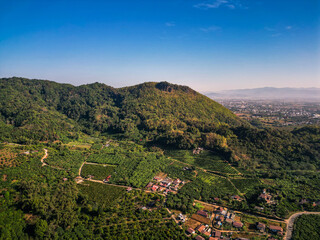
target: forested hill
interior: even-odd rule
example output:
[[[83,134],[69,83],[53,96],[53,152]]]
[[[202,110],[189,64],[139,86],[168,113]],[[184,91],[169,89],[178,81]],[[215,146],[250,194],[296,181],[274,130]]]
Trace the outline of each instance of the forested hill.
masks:
[[[193,135],[200,129],[206,129],[221,126],[238,126],[245,123],[221,105],[187,87],[170,84],[165,82],[159,83],[146,83],[126,88],[116,89],[103,84],[95,83],[76,87],[71,85],[39,80],[32,80],[20,78],[2,78],[0,82],[0,112],[2,122],[9,124],[13,127],[18,127],[25,130],[33,130],[39,133],[40,140],[53,140],[64,134],[64,130],[71,131],[73,128],[75,132],[81,130],[89,134],[96,132],[122,133],[133,139],[144,139],[153,140],[155,136],[186,137]]]
[[[319,126],[306,127],[289,131],[272,129],[257,129],[239,118],[226,108],[205,96],[198,93],[188,87],[176,85],[165,82],[156,83],[151,82],[129,87],[116,89],[104,84],[96,83],[76,87],[68,84],[60,84],[49,81],[18,78],[1,78],[0,83],[0,141],[27,143],[39,141],[52,141],[59,140],[63,142],[78,138],[79,133],[83,132],[90,135],[111,135],[136,141],[143,144],[190,149],[200,146],[219,152],[227,159],[243,166],[271,169],[287,168],[292,169],[301,169],[301,161],[304,165],[303,169],[318,169],[320,161],[320,131]]]

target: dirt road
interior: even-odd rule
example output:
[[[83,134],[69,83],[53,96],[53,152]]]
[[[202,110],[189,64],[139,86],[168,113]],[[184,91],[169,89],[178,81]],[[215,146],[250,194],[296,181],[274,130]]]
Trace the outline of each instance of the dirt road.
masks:
[[[46,148],[45,150],[44,148],[45,154],[42,158],[41,160],[42,166],[44,166],[48,164],[44,162],[44,158],[45,160],[48,156],[48,152]]]

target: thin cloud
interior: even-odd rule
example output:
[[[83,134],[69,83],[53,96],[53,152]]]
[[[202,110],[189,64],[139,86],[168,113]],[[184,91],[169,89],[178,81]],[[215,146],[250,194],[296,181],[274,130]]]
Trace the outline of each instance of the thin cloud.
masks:
[[[177,25],[173,22],[167,22],[164,24],[168,27],[173,27]]]
[[[265,31],[270,32],[270,36],[273,37],[278,37],[283,35],[289,32],[290,31],[294,30],[293,26],[289,25],[285,26],[273,28],[271,27],[264,27]]]
[[[263,28],[267,31],[272,32],[276,31],[276,29],[268,27]]]
[[[247,7],[243,6],[239,1],[233,0],[210,0],[212,1],[207,1],[200,3],[194,5],[195,8],[204,9],[204,10],[211,9],[215,9],[221,7],[225,7],[230,9],[234,9],[238,8],[247,9]]]
[[[211,32],[215,32],[221,30],[221,28],[217,26],[209,26],[211,27],[204,28],[200,28],[201,31],[207,33]]]

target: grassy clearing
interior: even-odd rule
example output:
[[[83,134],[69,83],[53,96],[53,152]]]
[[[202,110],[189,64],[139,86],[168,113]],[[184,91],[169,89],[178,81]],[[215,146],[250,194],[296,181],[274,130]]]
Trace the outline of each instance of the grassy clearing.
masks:
[[[109,185],[98,183],[88,181],[84,181],[83,184],[79,184],[78,187],[81,193],[87,195],[89,200],[105,206],[112,204],[115,200],[122,196],[124,193],[126,189],[122,187],[111,186]]]
[[[112,175],[116,166],[106,165],[107,166],[101,165],[99,165],[85,164],[82,169],[81,174],[82,177],[88,177],[88,175],[91,175],[93,179],[99,180],[103,180],[105,178],[109,175]]]

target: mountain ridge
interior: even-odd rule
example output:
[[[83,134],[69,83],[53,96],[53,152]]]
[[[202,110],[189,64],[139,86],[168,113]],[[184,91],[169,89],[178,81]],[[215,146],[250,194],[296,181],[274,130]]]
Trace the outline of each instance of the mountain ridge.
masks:
[[[320,100],[320,88],[313,87],[307,88],[296,88],[286,87],[282,88],[270,87],[261,87],[263,88],[241,89],[227,90],[216,92],[211,92],[204,94],[213,99],[259,99],[263,100],[264,99],[269,100],[286,99],[291,100],[295,99],[302,100],[306,99],[307,100]]]

